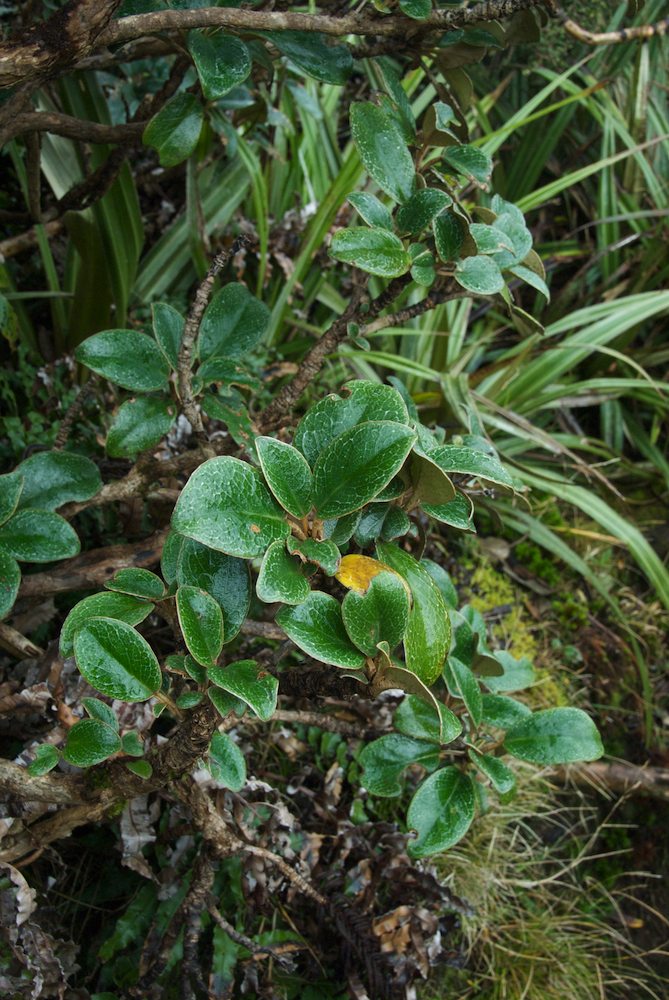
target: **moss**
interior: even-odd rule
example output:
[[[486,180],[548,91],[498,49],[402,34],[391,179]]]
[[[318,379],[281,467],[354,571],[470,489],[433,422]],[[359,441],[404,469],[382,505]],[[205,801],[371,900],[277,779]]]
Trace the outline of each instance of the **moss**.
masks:
[[[471,575],[466,591],[462,590],[462,595],[475,609],[483,614],[501,608],[507,609],[500,620],[491,627],[492,638],[501,646],[508,648],[513,655],[519,658],[525,656],[534,661],[538,651],[538,645],[533,632],[534,623],[524,608],[521,595],[510,579],[490,563],[479,556],[479,561]]]

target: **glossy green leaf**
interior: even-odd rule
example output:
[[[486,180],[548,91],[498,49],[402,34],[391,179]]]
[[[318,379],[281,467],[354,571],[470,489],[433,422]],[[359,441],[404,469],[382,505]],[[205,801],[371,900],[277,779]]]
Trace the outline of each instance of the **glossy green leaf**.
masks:
[[[136,399],[123,403],[116,414],[107,435],[106,448],[109,455],[113,457],[132,457],[157,445],[167,434],[175,423],[176,417],[175,405],[167,398],[146,397],[142,396]]]
[[[261,720],[266,721],[271,718],[276,708],[278,681],[275,677],[265,671],[253,660],[242,660],[229,664],[225,667],[214,667],[209,670],[209,677],[213,683],[247,704]]]
[[[388,508],[388,504],[384,503],[373,503],[364,509],[353,536],[355,544],[363,549],[368,547],[371,543],[379,538]]]
[[[272,492],[283,508],[295,517],[304,517],[311,508],[312,484],[312,472],[305,458],[296,448],[274,438],[261,436],[255,439],[256,448],[264,477]]]
[[[403,475],[407,477],[412,493],[414,502],[426,503],[435,505],[446,504],[453,500],[456,494],[453,484],[447,474],[430,455],[414,449]]]
[[[449,656],[448,662],[444,666],[444,675],[450,692],[453,697],[461,698],[475,726],[480,724],[482,717],[482,695],[479,683],[469,667],[453,656]]]
[[[179,585],[189,585],[201,588],[213,597],[222,608],[224,624],[224,642],[229,642],[236,636],[247,615],[251,597],[251,588],[248,563],[241,559],[233,557],[207,547],[189,538],[184,540],[179,552],[175,576]]]
[[[420,563],[429,574],[437,586],[441,594],[445,604],[449,609],[458,607],[458,596],[457,591],[449,575],[442,566],[430,559],[422,559]]]
[[[231,283],[226,285],[214,295],[203,316],[198,339],[198,351],[200,360],[204,361],[212,357],[235,357],[245,356],[261,341],[267,329],[270,316],[267,306],[253,296],[243,284]]]
[[[53,770],[57,765],[60,759],[60,754],[56,747],[50,744],[41,744],[34,751],[35,755],[33,760],[28,766],[27,771],[33,777],[39,777]]]
[[[378,227],[388,230],[392,230],[393,226],[392,217],[388,208],[373,195],[366,192],[355,192],[349,195],[348,200],[367,224],[373,227]]]
[[[361,594],[351,589],[346,595],[342,604],[342,615],[345,628],[351,641],[367,656],[375,657],[378,653],[378,644],[385,641],[391,651],[402,641],[408,624],[409,610],[409,599],[403,582],[395,573],[383,572],[372,578],[366,591]]]
[[[409,623],[404,639],[405,657],[407,669],[414,673],[428,686],[434,683],[441,671],[450,640],[450,620],[441,593],[428,573],[414,558],[395,545],[387,543],[377,545],[378,558],[397,572],[406,580],[412,592],[413,603],[409,616]]]
[[[504,249],[509,250],[513,250],[509,240],[503,231],[492,225],[487,224],[471,223],[469,226],[469,232],[474,240],[477,250],[479,254],[488,254],[497,253]]]
[[[207,393],[202,399],[202,411],[211,418],[222,422],[231,438],[255,460],[256,456],[253,449],[254,435],[254,428],[244,398],[234,387],[228,386],[217,394]]]
[[[153,769],[148,760],[141,759],[127,762],[123,762],[128,771],[136,775],[144,780],[150,779],[153,773]]]
[[[395,119],[370,102],[352,104],[350,114],[351,132],[362,161],[366,169],[379,186],[396,201],[401,203],[407,201],[413,193],[415,174],[414,164],[403,134]]]
[[[161,554],[161,572],[165,581],[168,585],[172,585],[176,579],[178,565],[182,550],[186,542],[191,542],[191,540],[182,535],[170,529],[165,540]]]
[[[322,569],[327,575],[332,576],[337,572],[341,559],[341,554],[336,544],[329,540],[318,541],[311,538],[300,540],[291,535],[287,540],[287,547],[289,552],[298,556],[303,561],[312,563]]]
[[[23,476],[17,470],[6,475],[0,476],[0,525],[6,522],[16,511],[23,488],[24,482]]]
[[[397,227],[400,232],[405,232],[411,235],[417,235],[430,225],[433,220],[452,204],[452,198],[444,191],[437,189],[426,188],[415,192],[407,202],[398,209],[397,216]]]
[[[519,691],[527,688],[536,682],[536,673],[529,659],[525,657],[517,659],[507,651],[501,650],[495,652],[494,656],[503,668],[503,675],[485,677],[485,685],[494,693]]]
[[[117,732],[119,731],[119,721],[115,713],[111,707],[99,699],[91,697],[84,697],[82,700],[83,707],[90,718],[95,718],[105,723]]]
[[[176,371],[178,366],[178,359],[185,323],[184,317],[173,307],[165,303],[153,303],[152,308],[152,325],[156,341],[172,369]]]
[[[155,574],[148,570],[141,568],[128,568],[117,571],[111,579],[104,586],[108,590],[151,600],[159,600],[165,595],[165,587],[163,581]]]
[[[463,224],[459,216],[452,212],[446,211],[435,218],[432,225],[437,252],[443,261],[450,262],[458,259],[464,239],[464,233]]]
[[[191,476],[179,497],[172,518],[172,525],[175,530],[209,547],[234,556],[251,558],[262,555],[272,541],[285,538],[290,530],[284,512],[269,493],[258,471],[239,459],[225,456],[205,461]]]
[[[408,16],[417,19],[423,19],[428,17],[432,10],[432,0],[399,0],[400,9]]]
[[[469,750],[469,757],[475,766],[491,783],[496,792],[505,799],[513,793],[516,787],[516,778],[512,770],[499,758],[491,755],[479,753],[475,750]]]
[[[462,734],[462,723],[453,712],[440,703],[430,704],[426,700],[411,694],[407,694],[395,712],[393,719],[393,725],[400,733],[415,739],[426,740],[433,743],[450,744]]]
[[[409,246],[409,254],[413,262],[411,268],[411,276],[416,283],[425,287],[432,285],[436,278],[435,261],[433,254],[428,250],[424,248],[422,244]]]
[[[402,776],[408,765],[418,764],[430,773],[439,765],[439,749],[432,744],[395,733],[390,733],[366,745],[359,755],[359,760],[363,767],[362,783],[370,794],[383,797],[395,797],[403,791]]]
[[[89,459],[83,456],[63,451],[46,451],[33,454],[18,466],[15,473],[23,477],[24,485],[18,503],[19,508],[36,508],[42,510],[54,511],[63,504],[73,501],[84,501],[96,495],[102,487],[102,480],[97,466]]]
[[[74,648],[74,639],[78,631],[92,618],[107,618],[122,621],[131,626],[141,623],[153,611],[153,604],[124,593],[107,592],[91,595],[78,602],[68,614],[63,624],[60,637],[60,655],[64,658],[72,656]]]
[[[507,211],[499,214],[495,220],[495,227],[505,234],[507,242],[511,244],[512,250],[504,249],[495,254],[494,259],[500,268],[508,268],[520,264],[530,252],[532,247],[532,237],[521,213],[516,211],[512,212]]]
[[[518,264],[510,269],[512,274],[526,283],[545,296],[546,300],[550,300],[550,291],[545,281],[531,269],[520,264]]]
[[[356,511],[337,519],[325,519],[323,523],[323,529],[325,538],[338,546],[341,546],[348,542],[355,532],[362,515],[362,511]]]
[[[256,376],[252,374],[239,363],[230,358],[214,356],[198,367],[196,376],[193,381],[195,387],[199,385],[199,389],[211,383],[216,383],[227,386],[235,385],[242,386],[248,386],[256,390],[260,388],[261,382]]]
[[[136,731],[131,731],[124,734],[121,740],[122,748],[123,752],[130,756],[139,757],[143,756],[144,752],[144,745]]]
[[[310,590],[309,584],[302,572],[300,561],[286,551],[286,547],[284,541],[277,541],[270,545],[263,558],[255,590],[260,600],[267,603],[279,602],[290,605],[302,604],[308,597]]]
[[[319,591],[312,591],[305,602],[295,607],[285,607],[276,615],[276,621],[296,646],[314,658],[322,662],[353,669],[362,667],[366,658],[351,642],[346,631],[342,618],[341,606],[335,598]]]
[[[162,166],[166,168],[172,167],[187,159],[194,150],[199,140],[204,119],[204,109],[195,95],[183,92],[167,101],[156,115],[152,117],[143,132],[143,143],[156,149]]]
[[[604,751],[600,735],[592,719],[581,709],[567,707],[547,709],[536,712],[514,726],[506,733],[504,748],[514,756],[528,762],[540,765],[553,765],[595,760],[601,757]]]
[[[204,696],[203,692],[187,691],[184,692],[177,698],[176,703],[178,708],[186,710],[194,708],[202,702]]]
[[[74,654],[78,669],[93,688],[112,698],[128,702],[145,701],[159,690],[162,678],[159,664],[149,644],[129,625],[123,621],[100,617],[90,619],[76,634],[74,640]]]
[[[339,517],[363,506],[371,500],[386,486],[401,467],[415,440],[415,434],[410,428],[390,421],[375,421],[361,424],[342,433],[322,451],[314,467],[314,506],[321,517]]]
[[[265,37],[269,38],[279,51],[290,60],[292,64],[307,75],[325,83],[344,85],[353,70],[354,63],[350,49],[346,45],[332,44],[327,37],[319,32],[285,30],[274,32],[264,32]]]
[[[505,288],[505,283],[498,265],[492,258],[484,256],[466,257],[457,263],[454,274],[455,280],[468,291],[482,295],[492,295],[500,292]]]
[[[446,767],[427,778],[414,795],[407,814],[407,826],[418,833],[417,839],[409,843],[408,852],[414,858],[425,857],[448,849],[462,839],[472,823],[475,813],[475,795],[471,778],[455,767]]]
[[[227,733],[215,732],[211,739],[208,753],[207,764],[213,778],[220,787],[228,788],[235,792],[241,790],[246,782],[246,765],[244,757],[238,746]]]
[[[496,456],[466,446],[444,445],[431,452],[430,457],[445,473],[455,473],[472,476],[488,482],[509,487],[513,486],[512,478]]]
[[[504,695],[490,694],[482,694],[482,723],[504,730],[510,729],[531,714],[530,708],[524,704]]]
[[[76,360],[110,381],[130,390],[141,392],[149,392],[167,388],[169,366],[159,347],[151,337],[135,330],[123,329],[111,329],[95,334],[83,341],[75,351]]]
[[[476,531],[473,522],[473,505],[471,499],[463,493],[457,493],[454,499],[444,504],[439,505],[423,503],[422,508],[428,515],[436,520],[461,530]]]
[[[197,662],[205,666],[213,665],[221,652],[223,644],[223,618],[220,606],[208,593],[197,587],[187,585],[179,587],[176,596],[176,606],[180,627],[189,652]]]
[[[400,239],[386,229],[375,227],[351,227],[338,230],[333,236],[330,247],[330,255],[337,260],[354,265],[369,273],[385,277],[395,277],[405,273],[411,268],[411,260]]]
[[[228,692],[216,687],[207,689],[207,696],[223,719],[233,712],[240,718],[243,716],[247,708],[246,702],[236,697]]]
[[[381,541],[389,541],[404,536],[411,530],[412,523],[405,511],[400,508],[392,505],[385,516],[381,533]]]
[[[393,387],[364,380],[352,380],[344,386],[344,398],[333,394],[327,396],[309,409],[298,425],[293,443],[303,454],[312,468],[324,448],[343,432],[361,423],[371,421],[392,421],[408,425],[409,418],[406,406],[400,394]]]
[[[0,620],[7,615],[15,603],[21,580],[21,572],[16,560],[0,546]]]
[[[76,723],[69,731],[66,743],[63,752],[63,756],[68,763],[81,768],[93,766],[109,758],[121,749],[121,740],[117,733],[109,726],[97,719],[86,719]]]
[[[217,101],[235,87],[244,82],[250,73],[252,64],[248,48],[241,39],[217,31],[211,34],[207,34],[201,31],[191,31],[188,35],[188,47],[198,73],[203,93],[208,100]]]
[[[80,543],[77,534],[68,522],[58,514],[47,511],[27,508],[19,510],[0,528],[0,548],[17,560],[23,562],[42,563],[74,557],[80,550]]]
[[[469,145],[455,145],[446,148],[443,155],[444,159],[448,165],[471,181],[482,187],[486,187],[489,183],[493,167],[492,159],[480,147]]]

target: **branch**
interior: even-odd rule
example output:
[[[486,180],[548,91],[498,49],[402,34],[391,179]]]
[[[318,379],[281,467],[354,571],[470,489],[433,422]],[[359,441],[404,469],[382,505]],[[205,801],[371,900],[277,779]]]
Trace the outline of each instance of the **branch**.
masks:
[[[99,144],[136,142],[140,139],[146,123],[142,122],[113,125],[101,124],[96,122],[83,120],[58,112],[36,111],[15,116],[4,135],[4,141],[26,132],[49,132],[80,141]]]
[[[381,317],[361,329],[361,335],[367,335],[382,330],[402,325],[410,320],[431,310],[444,303],[466,297],[471,297],[471,293],[461,289],[457,291],[450,291],[452,283],[447,290],[433,292],[420,302],[387,316]]]
[[[55,775],[50,773],[39,777],[34,777],[29,774],[26,768],[9,761],[0,759],[0,789],[3,799],[14,798],[22,802],[33,801],[64,805],[73,805],[85,802],[89,796],[81,779],[61,774]]]
[[[589,31],[570,18],[561,6],[552,0],[548,0],[548,5],[551,12],[562,24],[565,30],[576,39],[586,44],[594,46],[613,45],[635,40],[648,40],[653,37],[669,34],[669,16],[653,24],[647,24],[620,29],[616,31],[598,33]]]
[[[601,791],[610,791],[628,795],[646,796],[664,801],[669,801],[669,769],[657,768],[650,766],[638,766],[624,761],[602,762],[603,761],[556,768],[552,772],[557,778],[567,784],[575,783],[580,786],[586,786]]]

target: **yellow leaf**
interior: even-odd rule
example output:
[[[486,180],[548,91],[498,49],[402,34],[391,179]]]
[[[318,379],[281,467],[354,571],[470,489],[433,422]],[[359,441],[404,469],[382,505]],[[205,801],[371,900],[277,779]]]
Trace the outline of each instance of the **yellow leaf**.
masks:
[[[371,557],[352,554],[343,557],[335,578],[347,588],[362,593],[366,592],[372,579],[382,572],[390,572],[397,576],[402,581],[410,601],[412,600],[411,591],[403,577],[388,565]]]

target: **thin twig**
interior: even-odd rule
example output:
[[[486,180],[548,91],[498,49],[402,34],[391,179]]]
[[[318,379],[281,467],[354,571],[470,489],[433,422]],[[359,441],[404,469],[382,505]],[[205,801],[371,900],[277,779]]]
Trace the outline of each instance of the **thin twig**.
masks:
[[[662,36],[669,33],[669,16],[652,24],[646,24],[605,32],[593,32],[584,28],[571,18],[558,3],[548,0],[547,5],[552,15],[559,20],[567,33],[578,40],[588,45],[595,46],[614,45],[636,40],[648,40],[656,36]]]
[[[457,291],[446,290],[439,292],[433,292],[420,302],[388,315],[379,318],[361,328],[361,334],[365,336],[387,328],[391,328],[402,325],[412,319],[448,302],[466,297],[471,297],[472,293],[461,289]]]
[[[262,956],[270,957],[282,964],[286,962],[286,955],[282,953],[280,949],[267,946],[263,946],[258,944],[244,934],[236,930],[221,914],[214,902],[209,902],[208,911],[214,920],[228,936],[234,942],[240,945],[250,951],[253,959]],[[296,950],[295,945],[291,945],[290,951]]]

